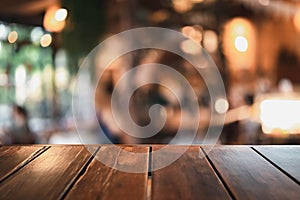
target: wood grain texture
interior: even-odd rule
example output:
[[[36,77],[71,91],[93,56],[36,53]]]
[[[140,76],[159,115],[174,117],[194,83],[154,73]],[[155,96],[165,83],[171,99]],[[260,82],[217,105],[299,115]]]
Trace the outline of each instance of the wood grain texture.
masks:
[[[254,148],[257,150],[265,156],[283,170],[296,179],[300,182],[300,146],[255,146]]]
[[[209,152],[208,157],[213,163],[232,192],[235,198],[240,199],[299,199],[300,195],[300,186],[297,184],[249,147],[237,146],[219,146],[214,148]]]
[[[84,164],[91,156],[84,146],[53,146],[45,152],[16,173],[0,185],[0,199],[57,199],[61,194],[69,183]]]
[[[205,158],[205,157],[199,147],[190,147],[180,158],[170,165],[166,167],[153,172],[152,175],[152,199],[156,200],[165,199],[230,199],[230,197]],[[175,146],[158,154],[154,154],[152,159],[154,169],[158,163],[162,162],[171,157],[176,157],[179,148],[185,148],[181,146]],[[157,148],[153,146],[153,152],[157,150]]]
[[[77,182],[65,198],[68,199],[99,199],[103,200],[108,199],[146,199],[147,179],[148,161],[149,153],[148,155],[149,148],[144,146],[139,147],[137,146],[125,146],[121,147],[127,152],[133,152],[139,154],[144,153],[140,156],[136,156],[136,154],[129,154],[125,153],[118,148],[111,146],[102,146],[96,156],[96,159],[93,160],[82,177]],[[121,167],[121,166],[135,170],[143,169],[144,173],[128,173],[120,171],[115,168]],[[114,167],[114,168],[109,167],[101,163],[99,160],[103,161]]]
[[[2,146],[0,150],[0,180],[1,180],[8,175],[12,173],[17,169],[23,165],[26,161],[32,158],[35,154],[36,153],[44,147],[42,146]]]

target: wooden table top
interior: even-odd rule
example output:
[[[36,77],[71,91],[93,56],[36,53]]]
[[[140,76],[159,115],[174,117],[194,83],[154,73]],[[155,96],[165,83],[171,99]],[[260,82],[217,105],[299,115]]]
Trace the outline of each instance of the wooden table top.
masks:
[[[56,145],[50,146],[34,145],[32,146],[0,146],[0,199],[138,199],[300,199],[300,146],[216,146],[208,153],[209,148],[205,146],[190,146],[182,156],[169,166],[152,172],[147,173],[149,167],[154,167],[184,146],[176,146],[157,156],[152,153],[163,146],[156,145],[120,145],[125,151],[144,153],[142,157],[136,158],[132,156],[127,157],[121,153],[115,153],[111,145],[93,146],[94,156],[82,145]],[[127,173],[108,167],[97,160],[99,156],[114,164],[114,166],[122,165],[145,168],[145,173]]]

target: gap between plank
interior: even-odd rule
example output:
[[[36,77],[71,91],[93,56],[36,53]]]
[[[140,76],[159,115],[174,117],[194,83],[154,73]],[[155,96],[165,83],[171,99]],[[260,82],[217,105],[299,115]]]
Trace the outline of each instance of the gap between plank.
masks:
[[[283,169],[271,160],[268,158],[262,153],[258,150],[253,147],[250,147],[252,150],[258,154],[267,161],[280,171],[295,182],[296,184],[300,185],[300,182],[290,174]]]
[[[100,149],[101,147],[102,146],[98,147],[95,151],[90,157],[86,163],[85,162],[81,168],[69,183],[65,188],[63,192],[61,194],[58,199],[62,200],[63,199],[66,197],[71,190],[72,188],[80,178],[80,177],[84,175],[88,167]]]
[[[43,146],[42,148],[33,153],[33,155],[29,157],[29,158],[22,162],[8,173],[0,180],[0,184],[6,180],[14,174],[20,170],[36,158],[49,149],[52,146]]]
[[[146,193],[147,196],[146,197],[147,200],[151,200],[151,194],[152,190],[151,192],[152,186],[152,146],[149,146],[149,150],[148,169],[147,184]]]
[[[148,179],[150,177],[151,179],[152,175],[152,146],[149,147],[149,152],[148,167]]]
[[[218,170],[217,169],[210,158],[209,157],[208,155],[202,147],[200,145],[200,148],[204,154],[206,159],[207,159],[208,163],[211,167],[215,173],[217,178],[218,178],[224,187],[226,192],[228,193],[231,198],[231,199],[235,200],[236,199],[234,195],[225,181]]]

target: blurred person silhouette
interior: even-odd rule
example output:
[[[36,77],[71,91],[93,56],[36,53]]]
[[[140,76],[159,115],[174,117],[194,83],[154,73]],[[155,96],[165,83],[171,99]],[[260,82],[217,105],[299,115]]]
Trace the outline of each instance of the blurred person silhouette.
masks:
[[[20,106],[16,104],[14,104],[12,108],[12,124],[10,128],[5,131],[9,139],[8,143],[15,144],[30,144],[35,143],[35,139],[34,135],[30,129],[28,122],[28,113],[25,107]]]

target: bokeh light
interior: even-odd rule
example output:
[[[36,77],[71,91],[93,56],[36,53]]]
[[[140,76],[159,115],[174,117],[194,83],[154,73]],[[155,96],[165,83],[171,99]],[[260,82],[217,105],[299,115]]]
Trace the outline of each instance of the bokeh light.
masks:
[[[51,6],[53,7],[49,7],[46,11],[43,22],[44,27],[47,31],[54,32],[60,32],[65,26],[65,20],[59,21],[60,20],[64,17],[63,12],[65,11],[59,11],[61,9],[57,6]],[[59,20],[55,19],[58,18]],[[58,12],[58,15],[57,13]]]
[[[192,9],[193,7],[193,2],[192,2],[189,0],[172,0],[172,3],[175,10],[179,13],[184,13]]]
[[[300,30],[300,10],[299,8],[295,15],[293,19],[294,25],[299,32]]]
[[[180,47],[182,51],[188,54],[196,55],[197,54],[201,53],[201,49],[199,45],[197,45],[194,41],[190,40],[185,40],[181,42]]]
[[[223,113],[227,112],[228,108],[229,108],[229,104],[227,100],[223,98],[219,98],[221,99],[217,99],[215,103],[215,108],[216,112],[220,114],[225,114]]]
[[[208,52],[212,53],[216,52],[216,51],[218,47],[218,38],[217,34],[213,31],[212,30],[208,30],[204,32],[204,38],[203,43],[204,47]]]
[[[202,40],[202,27],[200,26],[186,26],[181,29],[182,34],[189,38],[193,40],[197,43],[200,43]]]
[[[235,47],[238,51],[242,52],[246,52],[248,48],[248,42],[246,38],[242,36],[237,36],[234,42],[235,43]]]
[[[40,27],[36,27],[31,31],[30,38],[31,36],[31,41],[34,43],[39,43],[42,36],[43,36],[44,32],[42,28]]]
[[[47,47],[51,44],[52,40],[52,36],[49,34],[45,34],[41,37],[40,42],[41,46],[43,47]]]
[[[58,21],[64,21],[67,17],[68,13],[66,9],[62,8],[61,8],[57,10],[55,14],[55,19]]]
[[[270,1],[268,0],[258,0],[259,3],[264,6],[268,6],[270,3]]]
[[[4,24],[0,24],[0,40],[5,40],[6,39],[9,32],[9,27],[5,26]]]
[[[18,33],[15,31],[13,31],[9,33],[8,38],[7,38],[9,43],[15,43],[17,41],[18,37]]]

